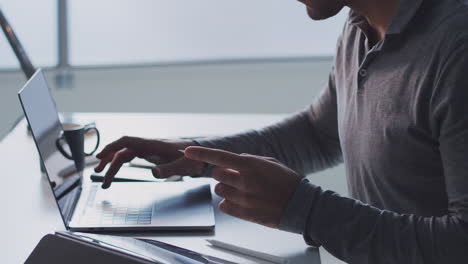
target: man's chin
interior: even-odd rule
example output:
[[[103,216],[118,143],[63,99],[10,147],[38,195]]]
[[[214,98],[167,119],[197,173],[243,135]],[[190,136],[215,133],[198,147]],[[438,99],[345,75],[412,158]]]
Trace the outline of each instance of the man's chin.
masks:
[[[329,11],[331,12],[320,12],[314,9],[307,7],[307,12],[309,17],[314,20],[324,20],[334,16],[340,12],[342,8],[343,7],[332,10]]]

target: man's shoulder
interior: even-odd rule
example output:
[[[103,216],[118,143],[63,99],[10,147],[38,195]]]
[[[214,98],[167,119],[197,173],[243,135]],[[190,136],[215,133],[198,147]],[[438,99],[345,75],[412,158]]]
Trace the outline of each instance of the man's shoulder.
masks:
[[[464,41],[468,41],[468,0],[446,0],[442,1],[430,0],[426,0],[431,4],[428,16],[433,21],[432,26],[432,31],[435,37],[443,38],[447,41],[455,42]]]
[[[419,54],[423,53],[428,54],[433,58],[437,58],[435,61],[442,63],[451,56],[455,51],[468,46],[468,0],[423,0],[421,6],[412,20],[409,27],[404,31],[401,40],[401,44],[403,48],[410,48],[418,51]]]

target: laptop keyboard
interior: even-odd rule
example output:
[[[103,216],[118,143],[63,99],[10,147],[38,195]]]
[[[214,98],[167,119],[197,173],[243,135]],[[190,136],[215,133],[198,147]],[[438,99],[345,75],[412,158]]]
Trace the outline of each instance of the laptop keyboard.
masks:
[[[80,223],[91,225],[147,225],[151,224],[152,214],[153,208],[152,204],[145,204],[131,203],[125,200],[119,201],[116,199],[112,199],[112,203],[106,200],[96,201],[96,194],[99,187],[95,185],[91,187],[83,214],[85,217],[80,218]]]

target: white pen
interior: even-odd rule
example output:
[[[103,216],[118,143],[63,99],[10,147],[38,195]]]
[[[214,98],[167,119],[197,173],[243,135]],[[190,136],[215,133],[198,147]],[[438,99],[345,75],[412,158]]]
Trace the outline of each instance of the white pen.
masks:
[[[254,257],[275,263],[282,264],[286,264],[290,262],[288,260],[281,257],[261,252],[245,248],[224,242],[212,239],[207,239],[205,240],[213,246],[228,250],[245,255]]]

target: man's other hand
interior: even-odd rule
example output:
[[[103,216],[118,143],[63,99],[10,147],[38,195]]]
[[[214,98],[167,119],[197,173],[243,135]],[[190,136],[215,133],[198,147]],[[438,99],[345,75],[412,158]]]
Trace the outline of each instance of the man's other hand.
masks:
[[[224,199],[220,202],[219,206],[220,210],[230,215],[246,220],[274,228],[278,227],[281,215],[283,210],[301,179],[301,177],[294,171],[281,164],[275,159],[245,154],[240,155],[220,150],[200,147],[188,147],[185,152],[185,157],[195,161],[210,163],[216,166],[212,172],[212,177],[220,182],[215,187],[215,193]]]

